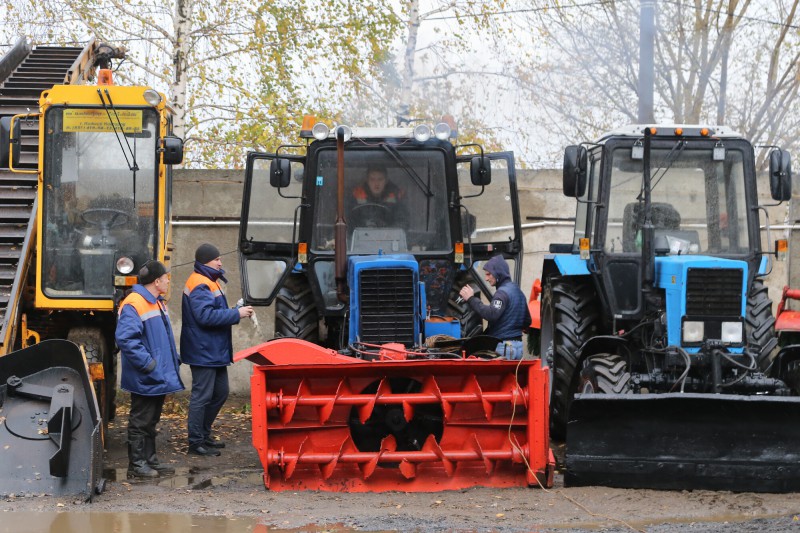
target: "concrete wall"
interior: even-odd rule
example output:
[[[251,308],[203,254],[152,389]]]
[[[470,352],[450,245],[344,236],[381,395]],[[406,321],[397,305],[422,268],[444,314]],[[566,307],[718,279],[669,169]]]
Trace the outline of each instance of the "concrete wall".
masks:
[[[176,334],[179,339],[181,320],[181,293],[186,280],[191,273],[195,249],[201,242],[211,242],[220,249],[228,283],[226,293],[230,304],[234,305],[241,293],[237,248],[238,234],[238,222],[214,221],[200,225],[188,225],[187,217],[208,219],[216,217],[239,217],[244,171],[221,170],[199,171],[184,170],[176,172],[173,189],[173,215],[177,220],[173,227],[172,290],[169,301],[169,308]],[[519,190],[524,236],[523,276],[520,284],[524,293],[529,294],[533,281],[540,276],[542,260],[551,242],[572,242],[572,223],[564,220],[575,215],[575,201],[562,195],[560,170],[533,171],[521,170],[518,174]],[[261,343],[271,338],[273,331],[273,311],[271,307],[256,309],[257,324],[247,319],[234,328],[234,349],[239,350]],[[791,247],[790,262],[784,263],[773,262],[773,271],[768,280],[770,296],[776,304],[786,283],[790,264],[800,265],[800,244]],[[245,361],[231,366],[230,373],[232,392],[248,394],[252,364]],[[769,208],[771,225],[776,225],[794,221],[797,217],[785,205]],[[764,174],[759,181],[760,201],[762,205],[770,204],[768,183]],[[790,230],[772,230],[771,239],[790,238]],[[187,366],[182,371],[187,388],[191,380]],[[796,280],[794,275],[792,285],[800,287],[800,280]],[[762,238],[767,242],[765,231]]]

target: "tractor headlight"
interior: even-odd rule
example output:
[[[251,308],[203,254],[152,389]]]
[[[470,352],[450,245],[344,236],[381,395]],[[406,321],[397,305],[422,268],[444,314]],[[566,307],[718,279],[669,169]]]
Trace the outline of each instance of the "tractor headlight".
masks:
[[[161,103],[162,99],[161,95],[156,91],[152,89],[148,89],[144,91],[143,96],[146,102],[153,106],[157,106]]]
[[[737,344],[741,344],[743,340],[743,323],[738,321],[736,322],[722,322],[721,329],[721,341],[725,343]]]
[[[123,275],[127,275],[131,273],[134,268],[134,264],[132,259],[128,257],[120,257],[116,263],[116,268],[119,273]]]
[[[446,122],[442,122],[435,125],[434,130],[434,134],[437,139],[444,141],[450,138],[451,133],[452,129],[449,124],[445,123]]]
[[[327,125],[323,123],[316,123],[312,128],[312,134],[315,139],[319,140],[323,140],[329,137],[328,136],[330,131]]]
[[[431,131],[429,126],[423,124],[417,125],[414,130],[414,136],[416,140],[420,142],[424,142],[430,139],[431,135]]]
[[[692,343],[702,342],[704,338],[704,322],[700,321],[684,321],[683,326],[683,342]]]

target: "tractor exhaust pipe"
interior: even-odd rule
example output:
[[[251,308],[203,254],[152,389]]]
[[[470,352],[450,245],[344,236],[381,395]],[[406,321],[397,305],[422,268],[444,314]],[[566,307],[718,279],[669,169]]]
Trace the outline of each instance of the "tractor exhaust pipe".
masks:
[[[642,291],[645,302],[653,289],[654,279],[654,265],[655,261],[654,246],[654,228],[652,219],[651,196],[651,167],[650,163],[651,145],[651,136],[652,132],[650,127],[644,128],[643,155],[643,171],[644,219],[642,227],[642,270],[641,274],[642,284]]]
[[[341,302],[345,304],[349,302],[349,291],[347,290],[346,275],[346,247],[347,225],[344,216],[344,144],[345,130],[341,127],[336,128],[337,154],[337,216],[334,227],[335,231],[334,240],[335,278],[336,283],[337,299]]]

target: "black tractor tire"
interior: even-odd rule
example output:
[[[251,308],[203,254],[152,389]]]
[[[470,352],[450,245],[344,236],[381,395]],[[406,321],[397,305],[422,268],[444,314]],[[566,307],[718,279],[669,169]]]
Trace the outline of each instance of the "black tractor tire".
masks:
[[[466,301],[457,302],[460,290],[466,284],[455,282],[451,291],[447,305],[448,307],[447,314],[460,320],[461,327],[461,338],[466,338],[481,335],[483,331],[483,321],[479,314],[472,309]],[[475,290],[476,294],[480,294],[479,290]]]
[[[101,329],[97,327],[87,326],[85,327],[77,327],[70,329],[67,335],[68,340],[83,348],[88,363],[102,363],[105,377],[105,399],[102,398],[101,383],[95,383],[95,389],[101,416],[104,422],[104,428],[108,429],[108,423],[115,418],[116,404],[116,375],[114,359],[109,348],[109,343]]]
[[[772,313],[772,302],[768,295],[768,289],[761,280],[754,280],[749,293],[746,308],[745,324],[746,328],[746,339],[748,347],[751,351],[757,353],[756,358],[759,367],[762,371],[766,371],[772,363],[777,353],[778,340],[775,330],[775,319]]]
[[[541,312],[540,351],[542,359],[549,364],[551,371],[550,416],[550,436],[557,440],[564,440],[570,405],[580,381],[578,351],[585,342],[597,334],[600,322],[600,317],[594,289],[588,282],[581,280],[565,280],[557,278],[552,278],[545,283],[542,295]]]
[[[586,359],[580,375],[580,381],[578,392],[583,393],[624,394],[631,392],[631,376],[628,371],[626,362],[621,356],[610,354],[599,354],[591,356]]]
[[[319,344],[319,317],[312,291],[307,279],[303,276],[293,276],[288,277],[284,285],[279,291],[275,301],[275,338],[296,338]]]

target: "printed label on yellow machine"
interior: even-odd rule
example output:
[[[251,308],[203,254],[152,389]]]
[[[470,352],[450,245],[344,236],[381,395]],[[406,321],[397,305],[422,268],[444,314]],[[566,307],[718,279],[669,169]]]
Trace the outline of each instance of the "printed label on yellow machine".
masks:
[[[142,110],[111,110],[108,114],[105,110],[95,109],[65,109],[63,115],[63,132],[105,132],[122,131],[126,133],[138,133],[142,131]]]

